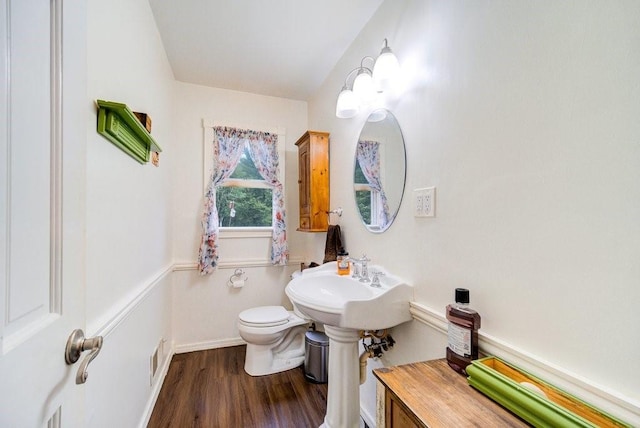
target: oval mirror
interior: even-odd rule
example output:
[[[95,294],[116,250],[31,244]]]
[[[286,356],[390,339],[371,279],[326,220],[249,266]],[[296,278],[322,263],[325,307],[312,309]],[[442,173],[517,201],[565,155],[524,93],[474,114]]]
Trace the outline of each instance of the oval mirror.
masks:
[[[405,186],[406,164],[405,145],[400,127],[392,113],[385,109],[377,109],[370,114],[362,129],[357,143],[354,166],[354,193],[357,207],[363,223],[368,230],[375,233],[381,233],[388,229],[397,215],[403,195]]]

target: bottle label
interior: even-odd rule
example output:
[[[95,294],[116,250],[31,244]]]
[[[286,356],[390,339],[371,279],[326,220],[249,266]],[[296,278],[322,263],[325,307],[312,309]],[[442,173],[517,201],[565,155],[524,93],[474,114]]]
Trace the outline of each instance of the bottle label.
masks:
[[[348,258],[346,257],[341,257],[339,256],[337,260],[337,271],[339,275],[345,275],[349,274],[350,270],[350,263]]]
[[[452,323],[449,323],[448,328],[448,347],[459,356],[467,358],[471,358],[471,343],[472,333],[471,329],[463,328]]]

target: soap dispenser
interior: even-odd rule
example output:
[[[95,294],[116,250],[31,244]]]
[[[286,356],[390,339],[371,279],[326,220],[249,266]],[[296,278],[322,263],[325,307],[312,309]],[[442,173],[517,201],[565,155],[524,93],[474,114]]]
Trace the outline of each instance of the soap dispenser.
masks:
[[[337,255],[337,271],[338,275],[350,275],[350,264],[349,253],[342,248],[341,248]]]
[[[449,366],[459,373],[466,374],[466,367],[470,364],[472,360],[478,359],[478,330],[481,324],[481,317],[477,312],[469,307],[469,290],[462,288],[455,288],[455,303],[451,304],[446,307],[446,317],[448,321],[448,345],[446,351],[446,357]]]

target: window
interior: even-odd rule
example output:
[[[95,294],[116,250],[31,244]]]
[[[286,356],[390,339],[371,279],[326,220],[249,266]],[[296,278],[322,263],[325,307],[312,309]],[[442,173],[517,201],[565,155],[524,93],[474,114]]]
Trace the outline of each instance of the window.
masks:
[[[389,213],[387,200],[382,186],[381,167],[380,143],[375,141],[360,140],[357,145],[356,152],[356,162],[354,176],[356,199],[357,204],[364,223],[368,226],[369,230],[383,230],[388,223]]]
[[[270,238],[270,253],[265,261],[275,265],[286,265],[289,255],[286,234],[286,215],[284,207],[284,165],[279,163],[281,158],[284,163],[284,130],[279,128],[276,132],[249,129],[240,127],[221,126],[203,123],[204,131],[204,210],[201,222],[203,230],[198,259],[199,271],[204,275],[213,272],[218,265],[220,239],[251,238]],[[262,248],[256,241],[255,248]]]
[[[270,237],[272,225],[271,217],[272,209],[272,190],[260,175],[248,152],[246,144],[238,166],[224,185],[216,190],[216,202],[222,202],[217,207],[221,237],[225,238]],[[279,181],[284,184],[284,172],[285,146],[286,130],[281,127],[271,127],[248,124],[219,123],[207,120],[203,120],[202,124],[204,132],[203,146],[204,154],[203,195],[207,192],[214,165],[214,156],[213,152],[214,126],[224,126],[242,129],[253,129],[278,135],[278,156],[280,160]],[[254,205],[257,201],[263,201],[269,206],[268,210],[258,204]],[[235,216],[231,217],[232,211],[231,202],[234,202],[233,207]],[[264,217],[265,213],[269,216],[268,220]],[[249,209],[250,204],[254,209]]]
[[[248,143],[245,143],[244,149],[237,166],[229,178],[216,191],[216,204],[218,211],[219,228],[272,227],[272,203],[273,199],[271,187],[267,184],[258,171],[250,155]]]
[[[378,212],[377,207],[380,196],[378,192],[372,189],[371,185],[367,182],[358,160],[356,160],[354,178],[354,186],[356,202],[362,219],[365,224],[374,226],[378,224],[376,213]]]

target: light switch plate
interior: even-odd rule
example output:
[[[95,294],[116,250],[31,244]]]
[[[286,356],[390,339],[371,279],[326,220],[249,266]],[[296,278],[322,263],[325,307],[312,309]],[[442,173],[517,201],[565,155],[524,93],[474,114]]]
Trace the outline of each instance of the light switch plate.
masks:
[[[435,187],[426,188],[414,189],[414,217],[435,217]]]

